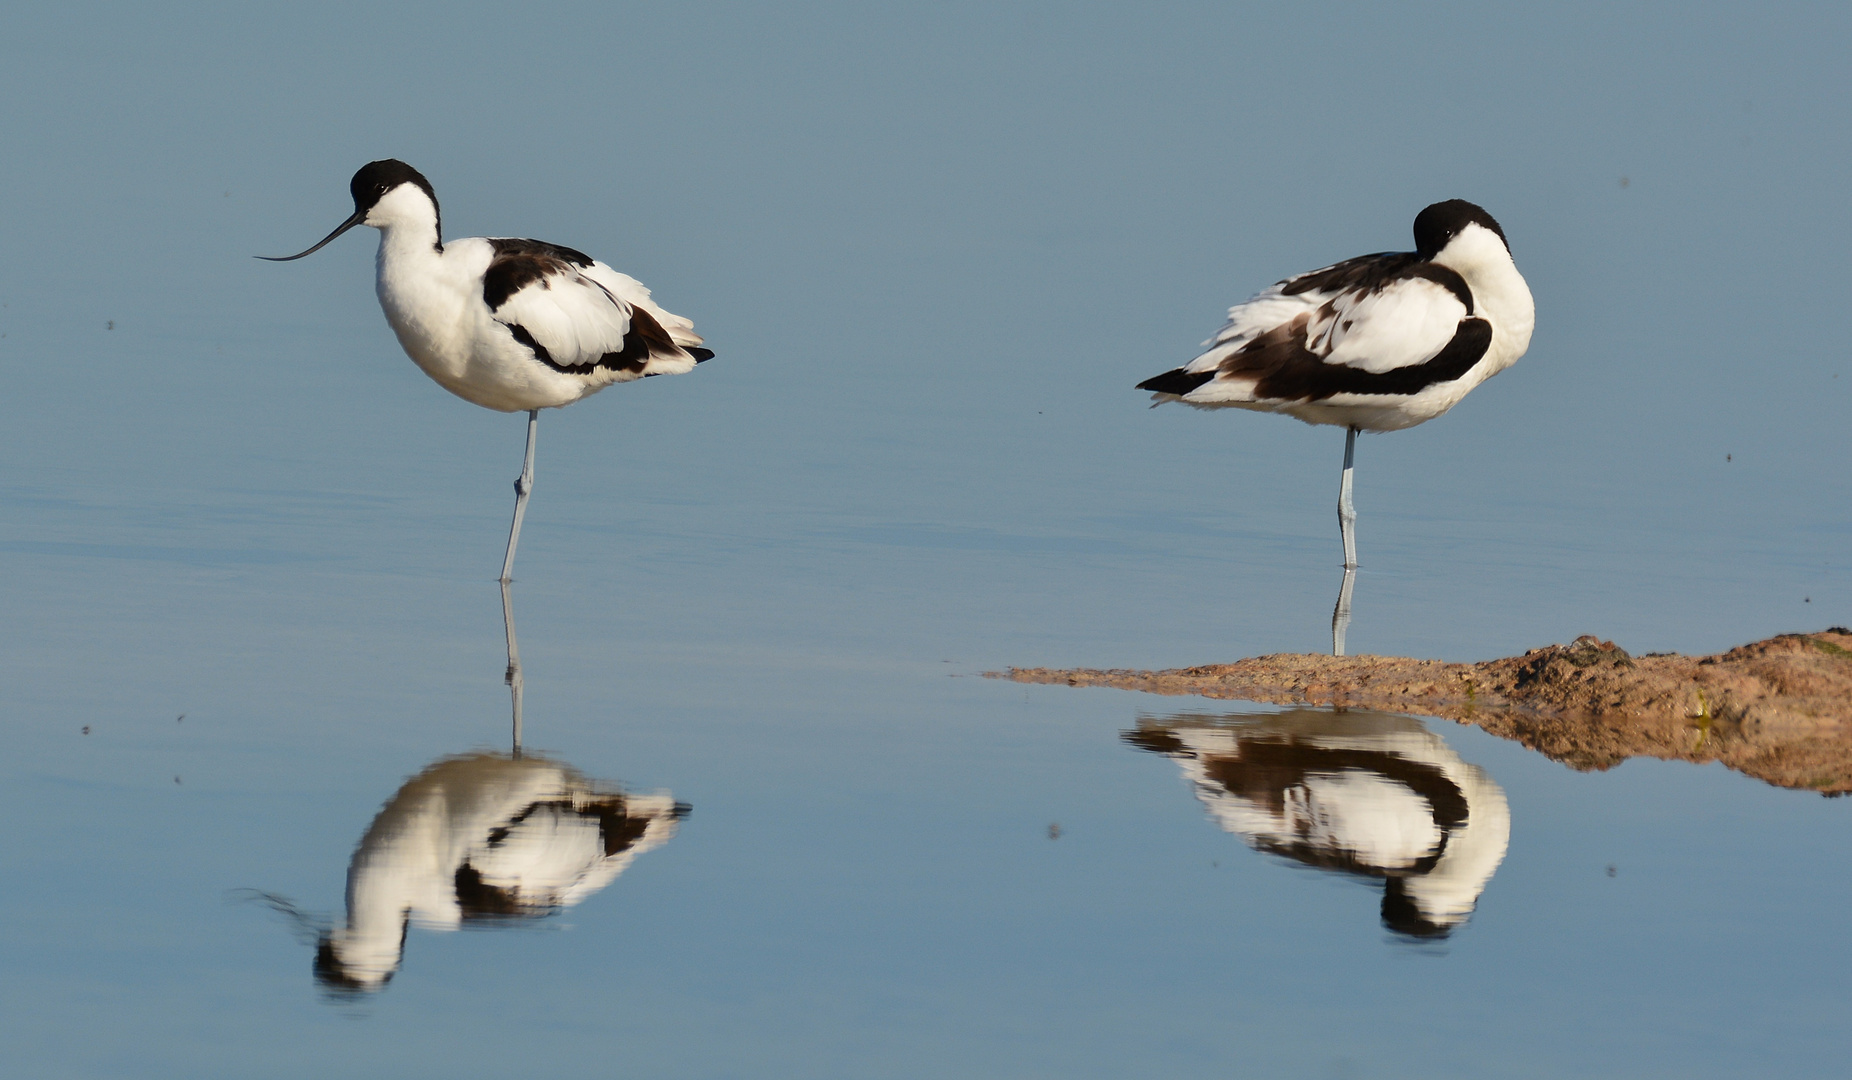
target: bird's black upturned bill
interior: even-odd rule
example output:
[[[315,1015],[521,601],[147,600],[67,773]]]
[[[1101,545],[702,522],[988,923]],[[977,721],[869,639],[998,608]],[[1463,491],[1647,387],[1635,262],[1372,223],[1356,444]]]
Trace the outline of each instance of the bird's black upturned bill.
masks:
[[[257,258],[269,261],[293,261],[307,256],[319,250],[350,229],[364,222],[367,210],[359,209],[323,239],[308,249],[295,255],[284,257],[255,256]]]

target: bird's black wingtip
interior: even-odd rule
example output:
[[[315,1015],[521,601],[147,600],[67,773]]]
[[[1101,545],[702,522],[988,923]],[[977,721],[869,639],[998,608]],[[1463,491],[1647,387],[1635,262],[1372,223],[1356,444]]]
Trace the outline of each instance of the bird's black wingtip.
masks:
[[[685,352],[692,356],[697,364],[704,362],[713,358],[715,355],[714,351],[705,348],[689,346],[683,346]]]
[[[1157,393],[1175,395],[1180,397],[1189,393],[1214,378],[1215,372],[1189,372],[1179,367],[1144,381],[1137,385],[1136,389]]]

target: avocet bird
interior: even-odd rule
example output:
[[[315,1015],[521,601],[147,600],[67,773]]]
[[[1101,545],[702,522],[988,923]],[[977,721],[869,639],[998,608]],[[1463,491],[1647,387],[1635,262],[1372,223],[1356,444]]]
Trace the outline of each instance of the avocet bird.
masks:
[[[1507,852],[1511,819],[1505,792],[1485,771],[1460,759],[1443,740],[1413,717],[1349,710],[1332,712],[1306,709],[1277,714],[1218,717],[1187,713],[1161,720],[1145,720],[1123,737],[1133,745],[1174,758],[1204,806],[1223,829],[1243,838],[1252,848],[1314,867],[1384,881],[1381,918],[1388,929],[1406,938],[1443,938],[1466,920]]]
[[[656,305],[644,285],[579,251],[531,239],[475,237],[443,243],[439,207],[429,180],[405,162],[388,159],[369,163],[351,178],[354,213],[320,242],[295,256],[259,258],[286,262],[312,254],[358,224],[380,229],[376,290],[386,317],[408,356],[438,384],[469,402],[503,412],[528,412],[525,456],[501,579],[508,582],[531,485],[538,410],[565,406],[610,385],[656,375],[685,373],[714,355],[693,331],[693,323]]]
[[[1284,413],[1309,423],[1345,426],[1347,433],[1338,507],[1347,575],[1334,620],[1334,651],[1342,654],[1342,623],[1348,623],[1350,577],[1356,566],[1351,474],[1357,432],[1407,429],[1446,412],[1481,382],[1514,363],[1527,350],[1534,324],[1533,296],[1513,263],[1503,229],[1483,208],[1458,198],[1426,207],[1414,220],[1415,251],[1368,254],[1287,279],[1230,309],[1227,322],[1192,362],[1140,383],[1158,402],[1177,401],[1203,408],[1229,407]]]

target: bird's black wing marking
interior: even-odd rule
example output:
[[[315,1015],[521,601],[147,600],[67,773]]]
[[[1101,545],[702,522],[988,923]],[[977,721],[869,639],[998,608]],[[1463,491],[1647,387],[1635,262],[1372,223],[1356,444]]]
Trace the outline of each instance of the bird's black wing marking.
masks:
[[[561,246],[533,240],[513,238],[487,238],[495,252],[483,277],[483,298],[491,311],[497,310],[512,296],[523,288],[552,275],[571,273],[574,267],[589,267],[595,261],[583,252]]]
[[[684,352],[698,363],[714,357],[711,350],[693,346],[678,346],[658,321],[644,308],[620,299],[594,279],[576,275],[576,268],[593,266],[594,258],[575,249],[530,239],[510,238],[487,238],[495,252],[482,280],[484,301],[494,313],[519,291],[539,281],[544,288],[549,277],[576,276],[579,282],[599,290],[616,306],[628,314],[629,325],[620,350],[604,354],[592,363],[576,366],[559,364],[524,326],[506,321],[516,341],[532,350],[537,359],[559,373],[583,373],[592,367],[640,374],[652,355],[676,356]]]
[[[1413,395],[1432,385],[1463,377],[1484,354],[1492,341],[1492,325],[1482,318],[1463,318],[1450,342],[1428,361],[1379,373],[1328,362],[1306,348],[1306,325],[1312,316],[1303,314],[1264,334],[1220,363],[1217,373],[1255,380],[1254,397],[1260,400],[1317,401],[1339,394],[1386,395]]]
[[[1451,269],[1428,261],[1416,253],[1387,252],[1358,257],[1287,280],[1278,286],[1282,295],[1298,295],[1310,292],[1333,294],[1355,293],[1360,296],[1382,291],[1402,281],[1414,278],[1426,279],[1446,288],[1460,300],[1469,315],[1474,312],[1474,301],[1470,290],[1463,278]]]
[[[545,347],[540,344],[524,326],[516,323],[505,323],[515,340],[532,351],[536,359],[556,371],[562,373],[570,373],[575,369],[556,363]]]
[[[576,249],[541,241],[522,238],[485,238],[494,250],[497,257],[540,256],[551,258],[577,266],[591,266],[595,261],[592,257]]]
[[[630,328],[624,339],[622,350],[603,354],[594,366],[640,374],[653,353],[675,354],[679,348],[657,320],[641,307],[631,305]]]
[[[1187,394],[1214,378],[1216,373],[1212,371],[1190,372],[1181,367],[1150,378],[1136,385],[1135,389],[1180,396]]]
[[[1208,372],[1176,368],[1138,384],[1137,389],[1183,397],[1220,374],[1255,379],[1254,397],[1259,400],[1321,400],[1340,393],[1413,395],[1428,386],[1462,377],[1488,349],[1492,331],[1484,319],[1463,318],[1453,338],[1439,352],[1421,363],[1377,373],[1331,362],[1307,348],[1307,327],[1315,315],[1325,324],[1338,316],[1340,308],[1354,308],[1358,302],[1409,280],[1420,279],[1442,286],[1459,300],[1469,317],[1475,312],[1471,291],[1457,271],[1427,261],[1417,254],[1392,252],[1362,256],[1293,278],[1276,285],[1280,295],[1320,294],[1329,297],[1315,313],[1305,313],[1260,334]]]
[[[516,323],[506,323],[514,339],[532,351],[536,359],[554,371],[564,374],[583,374],[593,367],[641,374],[652,354],[672,354],[679,348],[693,356],[698,364],[714,356],[713,351],[697,347],[679,347],[648,311],[632,305],[630,309],[630,331],[626,334],[622,350],[604,354],[593,364],[574,367],[558,363],[526,328]]]

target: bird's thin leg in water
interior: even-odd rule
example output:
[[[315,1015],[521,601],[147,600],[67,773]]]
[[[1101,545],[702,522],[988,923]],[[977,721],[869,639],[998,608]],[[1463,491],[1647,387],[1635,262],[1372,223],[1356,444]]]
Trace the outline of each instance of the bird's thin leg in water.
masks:
[[[1352,425],[1347,430],[1339,503],[1339,520],[1344,553],[1344,572],[1339,596],[1332,622],[1333,656],[1345,656],[1345,640],[1351,617],[1351,604],[1355,573],[1357,566],[1354,530],[1356,516],[1352,500],[1354,449],[1358,428]]]
[[[533,480],[533,467],[537,425],[538,410],[529,410],[524,461],[521,473],[515,484],[517,496],[509,540],[504,563],[499,580],[506,585],[511,579],[511,574],[522,523]]]
[[[524,684],[513,615],[510,581],[503,580],[500,584],[504,614],[508,662],[505,674],[505,682],[510,687],[512,704],[512,756],[519,759],[522,755],[523,735],[523,694]]]

